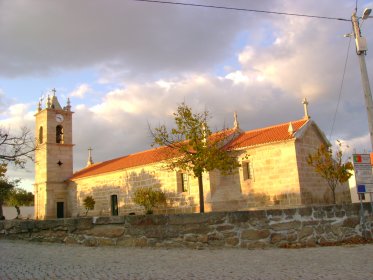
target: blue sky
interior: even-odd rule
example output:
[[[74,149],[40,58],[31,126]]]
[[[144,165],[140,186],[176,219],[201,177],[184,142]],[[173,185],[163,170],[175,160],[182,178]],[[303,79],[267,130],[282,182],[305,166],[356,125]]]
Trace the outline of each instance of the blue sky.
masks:
[[[237,111],[241,127],[247,130],[303,118],[302,98],[307,97],[311,116],[329,138],[338,97],[349,39],[342,36],[351,31],[351,23],[347,22],[253,13],[142,3],[126,0],[90,1],[0,0],[0,126],[15,129],[25,125],[33,129],[35,111],[39,99],[55,87],[61,105],[70,97],[74,113],[74,169],[78,170],[85,166],[89,146],[93,147],[93,159],[98,162],[150,148],[151,140],[148,129],[148,122],[154,127],[160,123],[172,124],[172,113],[181,102],[185,101],[197,111],[208,109],[212,114],[211,127],[217,129],[233,125],[233,112]],[[358,152],[370,151],[367,121],[361,85],[358,61],[352,41],[341,100],[331,140],[341,139]],[[189,0],[184,2],[208,4],[323,16],[350,18],[355,6],[356,0],[303,1]],[[33,163],[22,170],[10,169],[10,176],[22,178],[24,187],[31,190],[33,181]],[[373,21],[369,20],[363,23],[362,32],[367,39],[369,49],[373,44]],[[373,55],[369,50],[366,57],[369,76],[373,75]],[[373,7],[373,2],[358,0],[358,15],[367,7]]]

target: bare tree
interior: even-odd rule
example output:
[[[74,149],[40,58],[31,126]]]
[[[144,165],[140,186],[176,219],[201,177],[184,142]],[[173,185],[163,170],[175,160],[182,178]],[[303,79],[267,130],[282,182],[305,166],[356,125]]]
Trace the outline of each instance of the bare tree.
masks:
[[[11,191],[17,184],[18,180],[9,180],[5,175],[9,163],[13,164],[17,167],[24,168],[27,161],[29,160],[33,160],[33,154],[37,147],[33,136],[31,132],[28,128],[24,127],[19,132],[14,134],[10,133],[10,129],[7,129],[0,127],[0,219],[4,218],[2,209],[2,205],[9,195]]]
[[[36,149],[36,146],[34,138],[31,132],[28,128],[24,127],[21,129],[20,133],[16,134],[11,134],[9,129],[5,129],[0,127],[0,162],[7,163],[12,163],[16,166],[23,168],[28,160],[33,160],[33,154]]]

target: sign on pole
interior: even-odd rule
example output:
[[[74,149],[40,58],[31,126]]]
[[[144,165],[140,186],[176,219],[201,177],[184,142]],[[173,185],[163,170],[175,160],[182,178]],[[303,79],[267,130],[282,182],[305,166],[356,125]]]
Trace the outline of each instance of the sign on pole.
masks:
[[[372,168],[370,154],[354,154],[353,157],[353,162],[355,174],[357,188],[357,192],[360,193],[373,193],[373,181]]]

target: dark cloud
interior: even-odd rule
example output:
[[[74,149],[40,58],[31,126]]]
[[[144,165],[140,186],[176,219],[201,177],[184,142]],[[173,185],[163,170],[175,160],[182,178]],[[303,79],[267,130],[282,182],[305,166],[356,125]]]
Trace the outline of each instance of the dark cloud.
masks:
[[[133,75],[151,74],[155,72],[201,71],[209,70],[231,51],[233,40],[244,26],[250,24],[254,25],[256,15],[244,18],[244,14],[205,9],[117,0],[101,1],[53,1],[37,0],[32,2],[16,1],[1,2],[0,17],[0,37],[2,41],[0,48],[0,75],[11,77],[23,75],[35,75],[86,67],[109,67],[119,71],[127,71]]]

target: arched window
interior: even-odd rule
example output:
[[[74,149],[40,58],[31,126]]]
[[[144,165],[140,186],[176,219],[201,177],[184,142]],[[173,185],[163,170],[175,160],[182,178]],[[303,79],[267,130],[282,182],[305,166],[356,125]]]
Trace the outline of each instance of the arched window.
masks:
[[[60,143],[62,144],[64,140],[63,137],[63,129],[62,125],[58,125],[56,128],[56,143]]]
[[[39,144],[42,144],[43,142],[43,128],[44,127],[40,126],[39,131]]]

